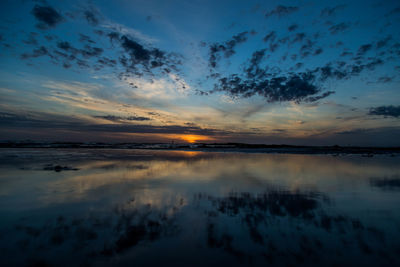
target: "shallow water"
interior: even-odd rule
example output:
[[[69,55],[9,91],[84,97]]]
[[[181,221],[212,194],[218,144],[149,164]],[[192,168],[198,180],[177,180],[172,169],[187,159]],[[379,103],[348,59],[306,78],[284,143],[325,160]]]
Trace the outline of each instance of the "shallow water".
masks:
[[[0,261],[3,265],[123,265],[149,266],[172,265],[188,266],[263,265],[335,265],[354,264],[391,266],[400,264],[400,158],[383,155],[368,158],[356,155],[334,157],[329,155],[307,155],[136,150],[74,149],[1,149],[0,155]]]

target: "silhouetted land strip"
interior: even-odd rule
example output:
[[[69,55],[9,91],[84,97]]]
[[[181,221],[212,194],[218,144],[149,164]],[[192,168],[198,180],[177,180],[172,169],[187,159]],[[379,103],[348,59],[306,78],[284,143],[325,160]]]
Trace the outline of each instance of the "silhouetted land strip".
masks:
[[[280,144],[278,145],[235,143],[205,143],[185,144],[163,143],[94,143],[72,142],[0,142],[0,148],[66,148],[77,149],[81,148],[90,149],[140,149],[175,150],[201,151],[220,152],[235,152],[258,153],[284,153],[307,154],[331,154],[335,155],[346,154],[361,154],[366,157],[370,157],[376,154],[396,154],[400,153],[400,147],[370,147],[348,146],[340,146],[336,145],[332,146],[301,146]]]

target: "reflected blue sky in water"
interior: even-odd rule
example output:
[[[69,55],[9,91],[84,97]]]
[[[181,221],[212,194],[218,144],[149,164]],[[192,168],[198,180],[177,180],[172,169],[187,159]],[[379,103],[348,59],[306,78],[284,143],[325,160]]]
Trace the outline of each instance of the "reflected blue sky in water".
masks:
[[[22,156],[17,150],[2,150],[0,154],[0,211],[1,217],[0,248],[10,256],[1,260],[14,264],[44,262],[54,264],[67,264],[88,263],[98,265],[114,263],[124,265],[132,261],[156,265],[165,259],[181,265],[196,261],[199,265],[214,264],[315,264],[319,262],[392,264],[399,262],[395,256],[400,248],[400,216],[399,157],[377,156],[370,158],[349,155],[341,157],[326,155],[256,154],[169,151],[115,150],[26,150]],[[58,172],[43,169],[49,164],[67,166],[78,169]],[[25,257],[18,257],[22,251],[26,251]],[[159,257],[152,257],[156,253]]]

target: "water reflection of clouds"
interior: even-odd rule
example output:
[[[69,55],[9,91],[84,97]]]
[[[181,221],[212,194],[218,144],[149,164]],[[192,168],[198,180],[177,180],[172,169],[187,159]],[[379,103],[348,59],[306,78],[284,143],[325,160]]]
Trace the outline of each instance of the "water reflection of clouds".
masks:
[[[155,261],[134,252],[138,249],[151,250],[153,243],[158,243],[156,250],[173,246],[175,250],[175,255],[157,254],[160,262],[166,259],[179,259],[194,246],[200,246],[204,259],[220,253],[222,257],[229,255],[235,259],[233,265],[250,264],[260,265],[267,264],[285,265],[289,264],[328,264],[371,263],[396,264],[396,240],[389,238],[383,230],[362,222],[358,218],[333,212],[325,207],[329,204],[329,199],[322,193],[313,191],[301,192],[282,191],[271,187],[262,193],[255,194],[247,192],[232,192],[228,195],[216,196],[200,193],[194,195],[192,203],[184,203],[182,199],[172,203],[165,203],[161,208],[150,204],[138,203],[135,197],[114,207],[112,211],[99,213],[94,212],[76,217],[58,215],[42,224],[32,224],[31,220],[16,224],[14,229],[20,237],[15,243],[19,249],[30,252],[35,251],[35,259],[48,263],[57,263],[61,260],[54,257],[55,253],[61,249],[65,254],[74,253],[74,259],[64,259],[63,263],[75,264],[89,261],[106,262],[124,263],[135,254],[139,261],[155,262]],[[205,224],[201,233],[193,233],[193,224],[186,223],[195,220]],[[180,242],[185,235],[185,243]]]
[[[2,202],[0,212],[7,220],[2,223],[0,247],[11,255],[20,255],[22,251],[27,251],[26,257],[20,260],[44,260],[49,263],[64,262],[74,264],[94,261],[103,264],[113,261],[123,264],[135,259],[141,262],[159,262],[170,257],[180,260],[183,254],[196,256],[200,263],[210,263],[205,260],[212,255],[231,263],[262,265],[333,263],[342,264],[361,260],[366,264],[374,263],[393,264],[399,263],[395,256],[399,238],[400,215],[398,211],[398,196],[379,189],[398,188],[398,159],[377,157],[364,159],[358,156],[334,157],[329,156],[228,153],[197,153],[158,151],[139,152],[135,151],[114,151],[98,153],[88,151],[83,159],[62,153],[63,162],[48,161],[55,156],[44,156],[36,162],[31,159],[21,160],[14,166],[2,164],[0,176]],[[49,172],[41,169],[47,163],[67,165],[80,169],[76,171]],[[75,259],[55,259],[56,251],[62,251],[64,256],[74,252]],[[158,260],[146,257],[158,254]],[[21,170],[20,166],[33,166]],[[180,252],[175,254],[169,248]],[[132,157],[124,157],[134,152]]]
[[[395,176],[387,177],[387,176],[379,178],[377,177],[371,178],[370,181],[371,186],[379,188],[385,190],[400,190],[400,175],[393,175]]]

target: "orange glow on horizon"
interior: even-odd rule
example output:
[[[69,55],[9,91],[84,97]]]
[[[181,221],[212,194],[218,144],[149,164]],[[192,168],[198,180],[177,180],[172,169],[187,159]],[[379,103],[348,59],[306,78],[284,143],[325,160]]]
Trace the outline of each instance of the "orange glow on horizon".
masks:
[[[214,140],[214,139],[208,136],[199,135],[195,135],[187,134],[188,135],[184,135],[178,136],[178,138],[185,141],[186,142],[190,143],[194,143],[198,141],[205,141]]]
[[[190,143],[192,144],[198,142],[213,141],[218,140],[214,137],[209,136],[205,135],[185,134],[164,134],[152,133],[148,134],[134,133],[130,133],[125,136],[129,137],[132,140],[134,137],[136,142],[158,142],[171,143],[171,141],[176,142],[174,141],[181,142]]]

